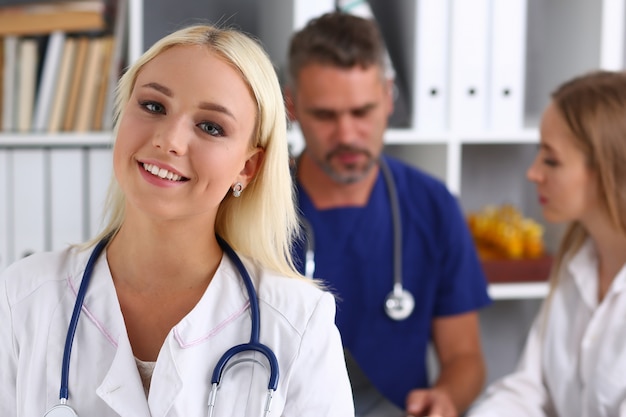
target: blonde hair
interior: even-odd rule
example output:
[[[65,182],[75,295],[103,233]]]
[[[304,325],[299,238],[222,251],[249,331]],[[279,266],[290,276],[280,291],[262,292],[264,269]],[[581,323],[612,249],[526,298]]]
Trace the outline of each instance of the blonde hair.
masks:
[[[228,194],[219,206],[214,230],[239,253],[255,260],[265,267],[287,276],[301,277],[294,267],[291,252],[292,243],[297,237],[299,226],[294,197],[294,188],[290,174],[284,101],[275,70],[268,56],[259,43],[247,35],[234,29],[216,27],[208,25],[194,25],[179,30],[159,40],[132,65],[121,78],[116,89],[114,136],[117,136],[119,121],[132,93],[137,76],[145,65],[169,48],[185,45],[203,45],[235,68],[249,88],[257,106],[256,129],[251,138],[250,148],[260,147],[264,149],[264,157],[256,177],[247,186],[244,193],[237,199]],[[89,247],[99,240],[118,231],[125,218],[125,197],[114,177],[110,183],[105,210],[108,222],[100,234],[89,243]]]
[[[600,205],[607,215],[614,228],[626,236],[626,74],[622,72],[604,71],[594,71],[572,79],[559,86],[551,95],[552,101],[573,134],[576,146],[586,155],[588,168],[596,175]],[[552,292],[557,283],[560,271],[566,259],[577,251],[588,237],[588,232],[580,222],[574,221],[568,226],[557,251],[550,276]]]

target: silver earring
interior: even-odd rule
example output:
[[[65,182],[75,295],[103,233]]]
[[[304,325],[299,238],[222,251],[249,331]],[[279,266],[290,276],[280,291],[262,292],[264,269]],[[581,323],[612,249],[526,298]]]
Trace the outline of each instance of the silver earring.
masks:
[[[243,189],[243,187],[242,183],[238,182],[234,184],[232,188],[232,193],[234,197],[240,197],[242,193]]]

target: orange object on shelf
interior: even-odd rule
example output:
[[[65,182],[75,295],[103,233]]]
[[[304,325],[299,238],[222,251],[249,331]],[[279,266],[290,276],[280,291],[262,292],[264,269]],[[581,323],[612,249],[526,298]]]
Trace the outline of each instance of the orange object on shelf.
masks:
[[[488,258],[494,257],[499,258],[520,259],[539,258],[544,254],[543,233],[543,227],[532,219],[524,218],[520,212],[512,205],[506,204],[499,207],[493,206],[487,206],[479,212],[471,213],[467,216],[467,222],[481,257]]]

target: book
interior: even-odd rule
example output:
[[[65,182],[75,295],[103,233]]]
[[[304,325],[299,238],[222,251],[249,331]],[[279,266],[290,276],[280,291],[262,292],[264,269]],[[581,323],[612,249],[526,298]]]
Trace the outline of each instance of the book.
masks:
[[[113,36],[105,36],[103,39],[103,48],[102,69],[99,73],[99,76],[97,82],[97,92],[95,108],[93,113],[92,131],[101,131],[103,127],[103,119],[106,97],[108,88],[110,67],[114,44],[114,40]]]
[[[18,36],[7,36],[2,39],[3,47],[3,62],[2,81],[3,87],[1,99],[3,103],[2,112],[2,131],[7,132],[15,131],[16,127],[17,90],[18,48]]]
[[[80,88],[84,74],[85,64],[89,43],[89,38],[86,36],[82,36],[77,38],[76,54],[74,64],[74,72],[70,86],[62,129],[64,131],[72,131],[74,127],[76,117],[78,100],[80,93]]]
[[[80,93],[78,99],[78,104],[75,122],[73,131],[78,132],[86,132],[92,128],[93,114],[97,97],[99,73],[103,71],[102,64],[104,42],[102,37],[96,37],[89,40],[88,48],[83,75],[83,79],[80,88]]]
[[[48,127],[53,99],[61,62],[64,47],[65,37],[65,33],[60,31],[55,31],[49,37],[44,59],[41,76],[36,97],[36,101],[34,113],[33,126],[33,131],[45,131]]]
[[[17,108],[17,131],[22,132],[27,132],[31,130],[37,78],[37,73],[39,57],[38,44],[38,39],[27,37],[19,39],[18,53],[19,55],[18,89],[17,94],[18,103]]]
[[[54,96],[48,128],[48,133],[55,133],[61,130],[63,123],[68,100],[70,85],[71,87],[71,80],[74,75],[74,63],[78,40],[74,37],[68,37],[65,42],[63,50],[63,54],[58,76],[58,81]]]
[[[87,0],[85,1],[66,1],[46,2],[0,7],[0,35],[25,35],[46,34],[58,30],[69,32],[102,31],[107,27],[106,6],[104,0]]]

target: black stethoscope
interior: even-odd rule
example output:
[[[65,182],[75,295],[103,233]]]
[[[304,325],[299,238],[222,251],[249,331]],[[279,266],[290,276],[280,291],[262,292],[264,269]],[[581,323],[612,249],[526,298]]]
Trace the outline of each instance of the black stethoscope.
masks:
[[[279,375],[279,366],[275,355],[269,347],[259,342],[260,324],[260,315],[258,299],[252,280],[241,260],[232,248],[221,237],[217,236],[218,243],[238,269],[247,291],[250,305],[252,324],[250,342],[234,346],[226,351],[217,363],[213,371],[211,382],[212,387],[209,395],[208,412],[209,417],[213,415],[217,393],[221,379],[227,369],[227,365],[232,358],[240,353],[247,351],[256,351],[265,356],[269,363],[270,373],[264,411],[264,416],[269,416],[273,395],[277,388]],[[79,289],[67,333],[63,357],[60,394],[60,403],[54,406],[45,413],[43,417],[74,417],[78,416],[71,406],[67,404],[69,394],[68,383],[71,350],[80,314],[96,261],[108,243],[109,236],[98,242],[88,260]],[[242,358],[231,365],[247,361],[260,362],[252,358]]]
[[[408,318],[414,310],[415,303],[414,298],[410,292],[403,287],[402,280],[402,231],[401,216],[397,192],[397,188],[392,174],[385,160],[380,157],[379,164],[380,168],[387,187],[389,200],[391,208],[394,240],[393,245],[394,282],[392,291],[386,296],[384,306],[385,312],[391,319],[399,321]],[[314,232],[312,226],[306,219],[302,218],[302,222],[304,227],[306,241],[305,254],[305,276],[312,278],[315,270],[315,247]]]

